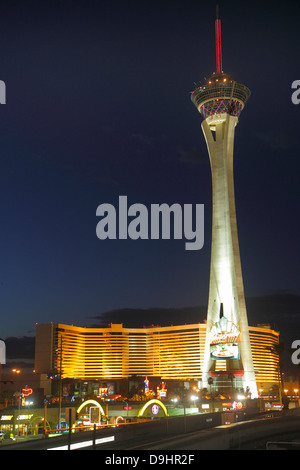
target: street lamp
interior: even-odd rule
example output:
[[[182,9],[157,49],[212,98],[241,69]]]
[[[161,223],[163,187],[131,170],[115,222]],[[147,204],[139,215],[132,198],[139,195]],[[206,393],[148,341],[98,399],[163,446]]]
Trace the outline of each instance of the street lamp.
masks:
[[[126,404],[127,412],[127,416],[126,423],[128,419],[128,401],[124,400],[121,400]]]
[[[197,402],[195,401],[199,399],[199,397],[193,395],[189,398],[194,402],[194,408],[196,406],[195,402]]]

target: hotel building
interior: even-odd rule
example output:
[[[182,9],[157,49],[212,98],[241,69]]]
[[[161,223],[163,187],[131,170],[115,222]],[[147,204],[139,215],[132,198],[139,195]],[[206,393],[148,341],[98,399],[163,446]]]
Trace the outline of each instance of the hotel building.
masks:
[[[164,381],[178,380],[183,381],[202,380],[202,371],[206,339],[206,323],[201,323],[187,325],[141,328],[126,328],[121,324],[112,324],[106,328],[88,328],[72,326],[61,324],[37,324],[36,329],[35,372],[48,374],[55,373],[64,378],[75,378],[87,381],[94,381],[127,379],[133,376],[141,377],[152,376],[158,377]],[[267,325],[260,325],[255,327],[249,327],[249,334],[252,352],[257,386],[266,390],[275,384],[279,384],[279,356],[274,352],[274,348],[279,342],[279,333],[273,330]],[[217,360],[214,376],[222,377],[222,371],[226,371],[226,361]]]

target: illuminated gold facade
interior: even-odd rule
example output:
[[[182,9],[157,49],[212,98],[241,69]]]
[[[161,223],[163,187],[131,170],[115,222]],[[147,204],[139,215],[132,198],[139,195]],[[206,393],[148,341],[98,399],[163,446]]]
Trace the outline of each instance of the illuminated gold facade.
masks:
[[[249,333],[253,359],[254,367],[256,374],[256,381],[259,389],[264,384],[270,384],[275,383],[279,384],[280,380],[279,357],[274,348],[279,344],[279,333],[266,327],[249,327]]]
[[[202,380],[202,368],[205,346],[206,324],[195,324],[163,327],[137,328],[124,328],[122,324],[112,324],[106,328],[87,328],[58,324],[51,324],[37,325],[36,336],[35,370],[41,373],[53,373],[62,371],[62,377],[79,378],[85,380],[118,379],[127,378],[131,376],[157,376],[164,380],[176,379],[183,380]],[[257,384],[271,384],[278,383],[279,371],[279,365],[278,358],[274,352],[274,347],[279,341],[279,333],[267,327],[249,327],[249,332]],[[223,360],[217,361],[216,371],[222,371]]]

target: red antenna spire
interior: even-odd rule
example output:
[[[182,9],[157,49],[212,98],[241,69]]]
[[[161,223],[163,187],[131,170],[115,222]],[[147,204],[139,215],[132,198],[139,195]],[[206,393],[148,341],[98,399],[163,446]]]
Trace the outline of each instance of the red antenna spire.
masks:
[[[215,32],[216,50],[216,72],[218,73],[222,73],[222,56],[221,35],[221,21],[219,18],[219,7],[217,4],[216,9]]]

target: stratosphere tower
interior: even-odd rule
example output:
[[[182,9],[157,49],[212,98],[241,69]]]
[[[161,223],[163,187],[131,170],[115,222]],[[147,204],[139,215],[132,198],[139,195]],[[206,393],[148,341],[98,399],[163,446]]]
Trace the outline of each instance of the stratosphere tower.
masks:
[[[216,70],[203,86],[199,86],[191,93],[191,99],[203,118],[201,125],[206,142],[210,161],[212,182],[212,228],[210,272],[206,338],[202,375],[202,386],[207,388],[209,377],[212,377],[216,387],[223,382],[236,388],[241,388],[253,398],[258,396],[250,342],[239,248],[234,191],[233,158],[235,128],[238,122],[239,117],[250,95],[250,90],[244,85],[237,82],[229,75],[223,72],[222,64],[221,24],[217,6],[217,17],[215,21],[216,59]]]

